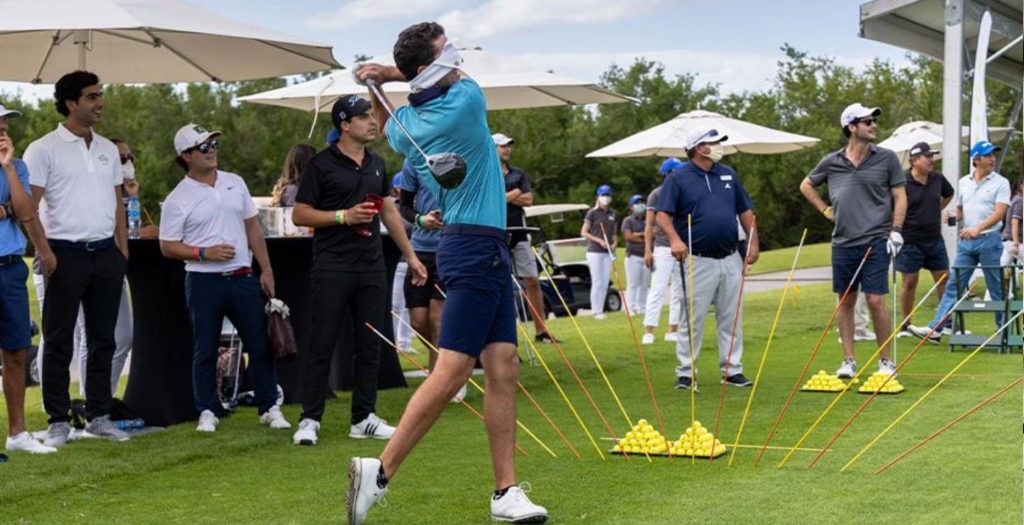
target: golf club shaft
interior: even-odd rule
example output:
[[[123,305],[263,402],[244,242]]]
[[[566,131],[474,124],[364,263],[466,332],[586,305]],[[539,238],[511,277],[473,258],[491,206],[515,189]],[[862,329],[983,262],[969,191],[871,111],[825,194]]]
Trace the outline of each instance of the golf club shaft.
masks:
[[[373,93],[387,113],[419,153],[426,159],[427,155],[424,151],[413,138],[401,122],[395,115],[387,100],[383,95],[376,84],[372,79],[366,78],[366,84]]]

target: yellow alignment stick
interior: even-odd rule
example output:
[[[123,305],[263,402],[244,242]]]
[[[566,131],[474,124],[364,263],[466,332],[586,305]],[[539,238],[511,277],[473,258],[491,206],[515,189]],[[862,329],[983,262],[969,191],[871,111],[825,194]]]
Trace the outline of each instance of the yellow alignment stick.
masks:
[[[835,405],[842,399],[845,394],[853,389],[854,380],[857,380],[866,368],[863,368],[857,371],[846,388],[842,390],[824,410],[801,437],[793,446],[798,448],[817,427]],[[938,286],[946,280],[948,273],[939,278],[914,307],[910,313],[902,320],[900,325],[907,323],[912,319],[913,315],[924,303]],[[884,348],[885,349],[897,334],[897,330],[894,326],[889,336],[867,360],[867,363],[873,362]],[[782,468],[792,455],[791,451],[778,463],[777,468]]]
[[[622,414],[629,428],[632,428],[633,424],[609,379],[605,373],[589,342],[564,299],[554,280],[535,247],[530,246],[533,252],[551,283],[571,322],[580,336],[585,347],[596,366],[605,383]]]
[[[559,457],[527,427],[516,418],[516,425],[526,433],[553,457]],[[401,318],[402,317],[392,310],[391,314],[411,330],[413,334],[420,338],[420,340],[434,352],[439,354],[438,349],[432,345],[429,341],[416,331],[411,325]],[[471,376],[468,381],[472,386],[482,394],[486,392]]]
[[[769,334],[754,380],[750,394],[734,442],[739,443],[741,439],[745,425],[756,391],[781,315],[782,310],[794,275],[799,256],[805,241],[808,231],[806,227],[803,232],[795,254],[791,267]],[[729,459],[728,465],[732,466],[737,448],[733,447]]]
[[[1024,309],[1013,316],[973,351],[969,354],[957,365],[888,426],[840,469],[841,472],[846,470],[871,448],[887,433],[900,422],[913,410],[923,402],[926,398],[943,384],[950,377],[961,368],[999,334],[1006,329],[1024,313]]]
[[[595,440],[589,429],[580,416],[573,404],[548,366],[536,345],[532,341],[526,328],[523,324],[517,322],[517,325],[540,363],[562,397],[578,423],[585,433],[599,455],[602,459],[606,459],[603,451]],[[534,306],[517,281],[513,278],[513,282],[525,299],[533,315],[537,316],[537,312]],[[544,326],[546,327],[546,323],[541,321]]]

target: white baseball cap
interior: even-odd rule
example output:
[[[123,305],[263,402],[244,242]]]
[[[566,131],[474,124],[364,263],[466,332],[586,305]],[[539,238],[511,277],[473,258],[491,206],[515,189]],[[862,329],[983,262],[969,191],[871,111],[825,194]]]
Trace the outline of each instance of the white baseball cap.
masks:
[[[1,105],[0,106],[0,118],[19,117],[23,115],[20,111],[13,109],[8,109]]]
[[[882,113],[880,108],[876,107],[867,107],[859,103],[854,103],[845,108],[841,115],[840,122],[842,127],[845,127],[856,120],[868,117],[877,117]]]
[[[177,131],[174,137],[174,145],[176,153],[180,155],[183,151],[197,146],[211,139],[221,135],[221,131],[208,131],[195,123],[191,123],[184,126]]]
[[[691,131],[685,144],[685,148],[688,152],[702,143],[717,143],[727,140],[729,136],[719,133],[718,129],[707,127],[697,127]]]
[[[496,133],[492,135],[492,139],[496,146],[503,146],[515,143],[513,139],[501,133]]]

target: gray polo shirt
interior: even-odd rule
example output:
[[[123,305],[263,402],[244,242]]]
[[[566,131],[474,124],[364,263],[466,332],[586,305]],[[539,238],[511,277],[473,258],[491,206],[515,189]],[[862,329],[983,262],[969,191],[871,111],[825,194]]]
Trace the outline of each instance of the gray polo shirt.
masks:
[[[643,235],[645,224],[645,220],[644,216],[638,216],[635,214],[630,214],[622,220],[621,230],[624,234],[628,232]],[[626,250],[627,256],[635,256],[644,257],[644,242],[635,242],[626,240]]]
[[[895,152],[871,144],[866,158],[856,168],[845,155],[845,148],[826,154],[808,177],[815,187],[827,182],[830,203],[836,216],[832,242],[833,246],[842,247],[858,246],[888,235],[892,227],[893,203],[891,191],[894,187],[905,186],[906,179]]]
[[[654,247],[670,247],[669,241],[663,230],[658,226],[656,220],[653,226],[654,237],[653,244]],[[662,186],[657,186],[649,195],[647,199],[647,205],[649,209],[656,212],[657,210],[657,205]]]
[[[590,224],[589,233],[598,238],[606,238],[609,243],[614,242],[616,233],[615,225],[616,221],[614,213],[609,209],[603,209],[598,206],[596,206],[587,212],[584,221]],[[592,241],[588,241],[587,252],[594,253],[607,253],[607,249]]]

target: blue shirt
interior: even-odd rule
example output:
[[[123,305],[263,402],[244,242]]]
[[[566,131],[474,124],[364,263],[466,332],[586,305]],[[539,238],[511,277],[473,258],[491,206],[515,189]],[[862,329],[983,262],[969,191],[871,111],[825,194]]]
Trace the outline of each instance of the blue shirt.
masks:
[[[428,155],[452,151],[463,157],[467,165],[467,177],[457,188],[444,190],[430,174],[425,160],[393,121],[388,121],[385,131],[390,146],[409,160],[419,174],[423,174],[419,181],[437,198],[446,225],[453,224],[481,225],[503,230],[506,228],[506,205],[503,173],[486,119],[486,99],[476,81],[466,78],[453,84],[446,93],[419,106],[404,106],[396,110],[396,117]]]
[[[417,214],[425,214],[439,208],[433,195],[420,180],[420,176],[407,159],[403,164],[401,172],[401,181],[399,186],[402,192],[409,192],[414,194],[414,209]],[[441,229],[424,229],[415,224],[411,241],[414,250],[418,252],[436,252],[440,241]]]
[[[669,173],[662,187],[657,206],[657,211],[673,214],[673,225],[682,240],[687,241],[688,216],[692,216],[692,244],[688,243],[690,251],[697,255],[707,255],[728,253],[736,250],[738,242],[737,218],[739,214],[752,209],[752,202],[739,180],[737,173],[730,167],[715,163],[707,173],[691,161]]]
[[[20,227],[16,218],[8,217],[0,221],[0,256],[13,255],[25,255],[26,239]],[[30,193],[29,172],[26,164],[20,159],[15,158],[13,162],[20,182],[25,191]],[[11,189],[5,176],[0,178],[0,202],[8,202],[11,197]]]

